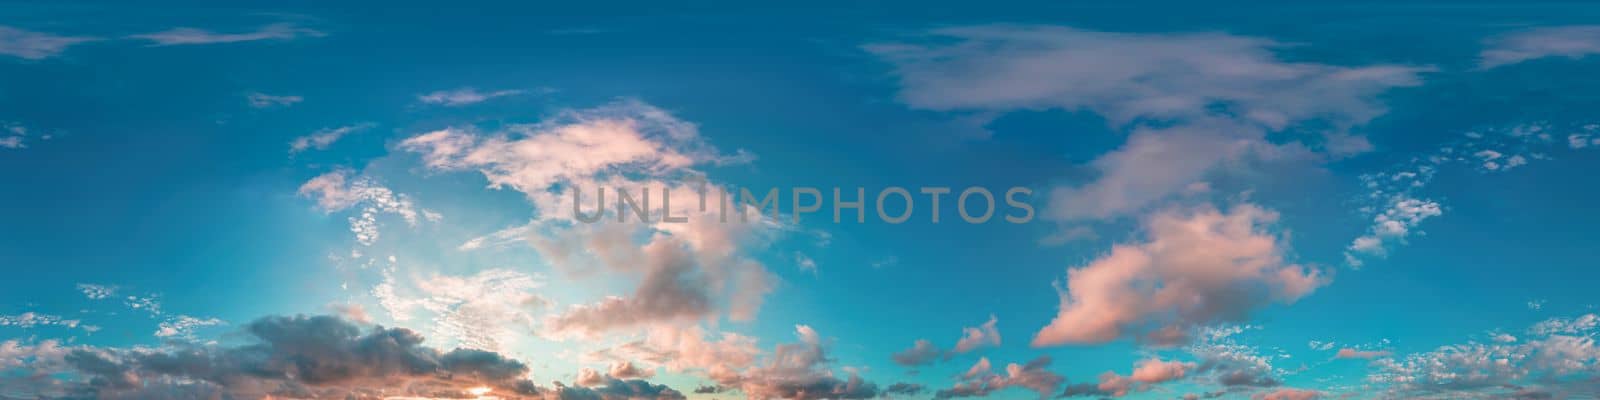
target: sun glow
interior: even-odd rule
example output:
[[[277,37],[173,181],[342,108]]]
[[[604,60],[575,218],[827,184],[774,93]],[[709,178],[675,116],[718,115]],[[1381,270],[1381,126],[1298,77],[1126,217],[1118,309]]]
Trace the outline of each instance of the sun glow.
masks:
[[[468,393],[475,396],[482,396],[492,391],[492,389],[488,387],[475,387],[467,390]]]

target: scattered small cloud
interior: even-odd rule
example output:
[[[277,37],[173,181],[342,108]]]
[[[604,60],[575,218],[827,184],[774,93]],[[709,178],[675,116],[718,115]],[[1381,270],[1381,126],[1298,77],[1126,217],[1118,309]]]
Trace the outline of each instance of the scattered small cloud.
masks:
[[[254,108],[286,107],[303,101],[302,96],[290,95],[273,95],[257,92],[253,92],[246,95],[247,100],[250,106]]]
[[[161,316],[163,313],[159,295],[155,294],[144,296],[135,296],[131,295],[124,298],[124,305],[132,309],[145,312],[153,316]]]
[[[53,135],[48,133],[42,134],[35,132],[27,127],[17,123],[11,122],[0,122],[0,148],[15,149],[20,149],[28,147],[27,142],[34,139],[41,140],[49,140],[53,138]]]
[[[361,123],[359,124],[321,129],[309,135],[296,138],[290,143],[290,154],[295,154],[309,150],[325,150],[332,144],[347,135],[369,129],[376,125],[372,123]]]
[[[117,289],[117,286],[84,283],[80,283],[76,286],[88,299],[95,300],[100,300],[108,298],[114,295]]]
[[[518,95],[525,93],[525,90],[502,90],[485,92],[469,87],[437,91],[418,96],[419,101],[426,104],[442,105],[449,107],[463,106],[483,102],[494,98]]]
[[[878,269],[895,266],[899,264],[899,260],[897,256],[891,255],[884,258],[874,261],[869,264],[871,268]]]
[[[430,216],[426,209],[419,211],[408,195],[397,193],[366,176],[353,176],[353,172],[347,169],[337,169],[313,178],[302,185],[297,192],[302,196],[315,200],[319,209],[329,213],[360,207],[359,215],[349,217],[350,229],[355,235],[358,243],[369,247],[380,238],[378,215],[383,214],[399,215],[409,226],[417,226],[419,214],[431,222],[439,219]]]
[[[816,274],[817,272],[817,264],[812,258],[801,252],[795,252],[794,256],[796,264],[801,271]]]
[[[323,32],[313,29],[301,27],[290,23],[278,23],[264,26],[254,31],[233,33],[222,33],[201,29],[185,27],[176,28],[164,31],[129,36],[129,38],[149,41],[154,46],[196,45],[245,42],[267,40],[290,40],[302,38],[310,38],[327,36]]]
[[[170,338],[193,339],[194,330],[201,327],[223,325],[227,323],[217,318],[198,318],[186,315],[177,315],[160,323],[157,330],[153,335],[159,338]]]
[[[54,57],[64,52],[67,48],[80,43],[97,40],[97,38],[89,37],[64,36],[47,33],[31,31],[13,27],[0,25],[0,55],[7,55],[29,60],[40,60]]]
[[[70,328],[77,328],[80,324],[80,320],[67,318],[55,315],[30,312],[13,315],[0,315],[0,327],[14,327],[26,329],[34,328],[44,326],[56,326]]]

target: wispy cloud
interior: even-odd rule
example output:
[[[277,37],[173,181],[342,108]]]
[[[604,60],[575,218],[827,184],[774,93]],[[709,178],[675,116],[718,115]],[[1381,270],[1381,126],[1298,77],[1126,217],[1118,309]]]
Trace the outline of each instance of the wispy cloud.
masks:
[[[1487,69],[1520,63],[1536,59],[1552,57],[1561,57],[1576,59],[1600,53],[1600,25],[1582,26],[1544,27],[1509,33],[1488,39],[1488,47],[1480,53],[1479,69]]]
[[[0,54],[8,55],[30,60],[38,60],[53,57],[61,53],[71,46],[80,43],[97,40],[97,38],[87,37],[64,36],[47,33],[31,31],[0,25]]]
[[[359,132],[375,126],[373,123],[362,123],[358,124],[331,128],[324,128],[306,136],[299,137],[290,142],[290,154],[294,154],[314,149],[317,150],[325,150],[332,144],[348,134]]]
[[[1421,73],[1431,68],[1399,65],[1346,66],[1287,61],[1276,56],[1275,49],[1285,46],[1269,39],[1211,33],[1146,34],[1088,31],[1065,27],[992,25],[939,29],[922,40],[867,45],[866,49],[893,64],[901,84],[899,99],[912,108],[997,117],[1011,111],[1055,109],[1092,112],[1105,117],[1114,128],[1131,131],[1127,143],[1089,163],[1100,177],[1084,184],[1053,188],[1043,217],[1063,221],[1096,220],[1134,215],[1204,179],[1207,172],[1249,156],[1268,158],[1300,148],[1266,141],[1268,133],[1290,131],[1309,122],[1329,128],[1302,134],[1305,143],[1333,156],[1368,151],[1371,145],[1348,130],[1386,112],[1376,97],[1390,88],[1419,85]]]
[[[463,106],[483,102],[494,98],[519,95],[527,92],[523,90],[503,90],[483,92],[471,87],[449,90],[436,91],[418,96],[419,101],[426,104],[442,105],[448,107]]]
[[[48,140],[54,137],[50,134],[37,134],[25,126],[16,123],[0,122],[0,148],[15,149],[27,148],[27,138],[31,136],[40,140]]]
[[[256,108],[266,108],[292,105],[303,101],[302,96],[290,95],[271,95],[259,92],[253,92],[246,95],[247,100],[251,107]]]
[[[156,46],[195,45],[243,42],[267,40],[290,40],[302,38],[327,36],[323,32],[313,29],[300,27],[289,23],[279,23],[264,26],[254,31],[237,33],[221,33],[201,29],[185,27],[176,28],[164,31],[144,34],[132,35],[128,38],[151,41]]]

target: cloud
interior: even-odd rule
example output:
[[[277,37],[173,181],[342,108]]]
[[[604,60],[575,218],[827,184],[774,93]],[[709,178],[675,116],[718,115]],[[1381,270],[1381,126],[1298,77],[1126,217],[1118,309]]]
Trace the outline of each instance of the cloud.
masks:
[[[659,237],[643,249],[646,273],[645,277],[630,297],[610,297],[594,304],[573,306],[564,313],[545,320],[545,329],[551,334],[559,336],[594,336],[609,330],[657,322],[692,320],[707,316],[712,311],[712,301],[704,289],[707,285],[689,274],[695,271],[695,262],[683,241],[668,237]]]
[[[216,318],[198,318],[186,315],[177,315],[159,324],[158,329],[153,335],[160,338],[174,338],[193,339],[193,331],[201,327],[223,325],[227,322]]]
[[[914,396],[920,394],[926,390],[925,386],[920,384],[901,382],[886,386],[880,395],[881,397]]]
[[[602,376],[595,379],[591,387],[557,385],[555,389],[547,391],[542,397],[546,399],[573,400],[681,400],[685,398],[684,394],[664,385],[654,384],[641,380],[625,380]]]
[[[363,305],[355,303],[332,303],[328,305],[328,309],[334,312],[337,316],[358,324],[368,324],[372,323],[372,317]]]
[[[1320,272],[1284,261],[1284,245],[1278,237],[1263,230],[1277,219],[1276,213],[1245,203],[1225,213],[1209,207],[1187,210],[1171,210],[1155,214],[1144,222],[1145,242],[1113,246],[1112,251],[1087,265],[1069,270],[1065,288],[1060,288],[1060,313],[1033,337],[1035,347],[1077,343],[1101,343],[1132,335],[1145,342],[1164,345],[1184,342],[1193,328],[1214,323],[1243,320],[1250,312],[1271,302],[1294,302],[1328,281]]]
[[[623,362],[639,362],[652,368],[661,367],[675,372],[698,371],[714,377],[727,375],[753,366],[761,352],[756,346],[754,338],[733,333],[721,332],[714,339],[698,326],[683,327],[666,327],[648,330],[645,338],[590,353],[585,357],[596,361]]]
[[[1070,384],[1060,397],[1096,396],[1101,397],[1122,397],[1132,393],[1150,390],[1155,385],[1180,379],[1197,369],[1197,365],[1191,362],[1165,361],[1158,358],[1149,358],[1137,362],[1131,375],[1123,376],[1111,371],[1107,371],[1099,375],[1097,383],[1086,383]]]
[[[100,300],[108,298],[115,295],[117,288],[116,286],[84,283],[80,283],[76,285],[86,298],[93,300]]]
[[[1388,351],[1380,350],[1371,351],[1367,350],[1360,350],[1349,348],[1342,348],[1335,354],[1335,358],[1342,359],[1374,359],[1388,357],[1392,355],[1392,352]]]
[[[145,312],[153,316],[159,316],[163,315],[162,305],[159,294],[151,294],[144,296],[136,296],[132,295],[126,296],[123,300],[124,305],[132,309]]]
[[[426,104],[432,104],[450,107],[463,106],[483,102],[494,98],[518,95],[526,92],[522,90],[502,90],[486,92],[481,92],[474,88],[466,87],[450,90],[437,91],[417,96],[418,100]]]
[[[1559,57],[1578,59],[1594,54],[1600,53],[1600,26],[1587,25],[1583,26],[1541,27],[1519,31],[1496,36],[1486,40],[1486,48],[1479,54],[1479,69],[1490,69],[1542,58]]]
[[[964,327],[962,335],[951,349],[943,350],[929,341],[922,339],[916,340],[912,348],[892,354],[891,358],[898,364],[905,366],[912,367],[931,364],[941,358],[948,360],[954,355],[967,353],[982,347],[997,346],[1001,344],[1001,338],[997,328],[997,318],[992,315],[989,320],[977,327]]]
[[[923,339],[917,339],[912,348],[892,354],[891,359],[896,363],[905,366],[911,367],[931,364],[939,359],[945,352],[934,345],[930,341]]]
[[[31,312],[24,312],[24,313],[13,315],[0,315],[0,327],[12,327],[28,329],[44,326],[55,326],[69,328],[77,328],[82,324],[80,320],[61,317],[61,316]]]
[[[291,95],[273,95],[257,92],[253,92],[246,95],[247,100],[251,107],[256,108],[264,108],[289,106],[303,101],[303,97]]]
[[[490,242],[501,243],[522,235],[555,268],[574,272],[573,264],[598,263],[602,270],[635,276],[639,284],[628,297],[612,296],[576,306],[548,319],[542,333],[555,338],[594,338],[611,331],[693,321],[725,312],[730,320],[752,319],[775,278],[759,262],[745,254],[743,249],[764,247],[781,230],[771,218],[734,222],[718,219],[719,207],[698,207],[691,194],[702,188],[712,191],[727,190],[708,183],[695,167],[749,161],[747,154],[723,155],[698,135],[698,128],[646,103],[626,100],[591,109],[567,110],[541,123],[511,126],[485,135],[468,128],[450,128],[421,134],[402,141],[400,148],[420,154],[425,167],[440,171],[472,170],[482,174],[493,188],[509,188],[525,194],[539,217],[527,226],[507,229],[463,244],[464,249],[477,249]],[[577,197],[603,188],[654,189],[658,201],[663,190],[675,191],[678,201],[650,208],[652,216],[665,214],[687,218],[684,223],[586,224],[576,222]]]
[[[796,325],[796,334],[801,340],[797,343],[778,345],[767,361],[741,371],[711,371],[711,377],[720,385],[738,388],[747,398],[762,399],[777,398],[799,400],[834,399],[844,400],[873,398],[880,394],[876,384],[865,381],[852,372],[842,379],[822,367],[829,361],[820,335],[807,325]]]
[[[294,154],[314,149],[317,150],[325,150],[332,144],[341,138],[349,134],[369,129],[376,125],[371,123],[362,123],[360,124],[321,129],[309,135],[296,138],[290,142],[290,154]]]
[[[994,392],[1014,387],[1023,388],[1036,392],[1040,398],[1048,398],[1055,395],[1065,378],[1045,369],[1050,365],[1052,360],[1049,356],[1041,356],[1022,365],[1013,363],[1006,366],[1003,374],[993,372],[990,362],[985,356],[960,376],[960,381],[950,388],[937,391],[934,395],[934,399],[944,399],[970,397],[985,397]]]
[[[420,213],[410,197],[404,194],[398,194],[367,176],[354,176],[352,171],[340,168],[312,178],[300,186],[297,191],[300,196],[313,199],[320,210],[329,213],[360,207],[361,214],[349,218],[350,229],[354,234],[358,243],[369,246],[376,242],[381,235],[377,218],[378,214],[391,214],[399,216],[409,225],[416,226],[419,214],[427,215],[427,209]]]
[[[1280,60],[1273,51],[1285,45],[1270,40],[1216,33],[1143,34],[1088,31],[1063,27],[992,25],[938,29],[926,43],[871,44],[864,48],[891,63],[901,83],[900,100],[913,108],[994,115],[1010,111],[1055,109],[1093,112],[1105,117],[1113,127],[1133,128],[1128,144],[1091,162],[1101,177],[1088,183],[1055,189],[1043,216],[1064,221],[1113,218],[1141,211],[1160,199],[1179,192],[1227,161],[1254,154],[1271,157],[1286,150],[1265,140],[1268,132],[1286,131],[1334,156],[1371,149],[1364,139],[1347,131],[1386,112],[1376,96],[1391,88],[1419,85],[1419,75],[1431,68],[1391,65],[1352,67]]]
[[[0,54],[17,57],[28,60],[40,60],[56,56],[64,52],[67,48],[80,43],[97,40],[97,38],[86,37],[63,36],[47,33],[30,31],[12,27],[0,25]]]
[[[612,362],[604,373],[590,368],[582,368],[573,383],[579,386],[591,387],[604,385],[621,380],[648,378],[654,376],[654,370],[636,368],[630,361]]]
[[[1358,212],[1373,222],[1365,232],[1350,242],[1345,251],[1346,265],[1359,268],[1368,260],[1386,257],[1391,250],[1422,234],[1419,228],[1425,220],[1442,216],[1446,208],[1443,203],[1425,198],[1424,191],[1439,173],[1456,168],[1463,168],[1486,174],[1502,173],[1538,160],[1552,159],[1551,153],[1562,149],[1579,150],[1586,146],[1573,146],[1573,141],[1586,142],[1588,136],[1600,131],[1600,124],[1580,123],[1562,126],[1545,123],[1528,123],[1464,132],[1458,140],[1450,141],[1387,170],[1360,175],[1360,182],[1368,191],[1355,201],[1360,205]],[[1567,130],[1568,143],[1562,143],[1556,134]]]
[[[1351,252],[1375,256],[1386,255],[1385,243],[1400,241],[1412,233],[1413,229],[1426,219],[1443,215],[1442,208],[1439,203],[1400,196],[1391,199],[1392,202],[1387,209],[1373,217],[1373,225],[1370,234],[1356,238],[1346,249]]]
[[[598,360],[636,360],[645,365],[657,365],[675,372],[693,372],[712,380],[715,385],[698,388],[696,393],[717,393],[739,390],[746,398],[811,400],[820,399],[865,399],[879,396],[881,392],[876,384],[863,380],[847,367],[845,376],[837,375],[826,366],[832,362],[821,335],[809,326],[797,324],[795,331],[798,342],[777,345],[770,354],[762,354],[752,338],[731,333],[720,333],[720,340],[709,340],[706,333],[697,327],[668,327],[650,330],[646,339],[628,343],[588,354],[588,358]]]
[[[1253,394],[1250,400],[1313,400],[1322,398],[1322,393],[1314,390],[1309,390],[1289,388],[1281,388],[1267,392]]]
[[[1436,350],[1377,360],[1367,380],[1391,397],[1418,398],[1565,398],[1588,397],[1600,389],[1594,384],[1600,377],[1600,348],[1595,345],[1594,336],[1598,333],[1595,314],[1586,314],[1571,318],[1552,318],[1535,324],[1528,329],[1529,335],[1519,340],[1495,340],[1489,343],[1470,342],[1441,346]]]
[[[28,128],[20,124],[8,122],[0,122],[0,148],[15,149],[27,148],[30,135],[40,140],[50,140],[54,136],[50,134],[37,135]]]
[[[624,172],[658,179],[693,172],[691,166],[748,161],[746,156],[721,154],[701,137],[695,125],[678,119],[662,110],[638,101],[625,100],[592,109],[568,110],[542,123],[512,126],[499,132],[480,134],[469,128],[449,128],[421,134],[402,141],[400,148],[420,154],[427,168],[446,171],[475,170],[481,172],[493,188],[509,188],[528,195],[538,208],[554,217],[571,215],[555,212],[570,210],[562,199],[570,195],[565,187],[572,184],[592,191],[596,186],[584,186]]]
[[[1245,327],[1225,325],[1201,329],[1196,342],[1182,349],[1197,359],[1198,366],[1185,374],[1201,381],[1223,386],[1230,389],[1239,388],[1258,388],[1275,387],[1283,383],[1280,378],[1285,372],[1272,366],[1270,357],[1261,355],[1256,347],[1238,342],[1234,337],[1244,331]]]
[[[1190,371],[1197,367],[1194,363],[1174,361],[1164,361],[1158,358],[1150,358],[1139,362],[1130,376],[1132,380],[1142,383],[1153,384],[1166,382],[1182,378]]]
[[[964,327],[962,336],[951,350],[954,354],[966,353],[981,347],[990,346],[997,346],[1001,344],[1001,338],[997,328],[997,318],[991,314],[991,318],[983,324],[977,327]]]
[[[394,271],[384,270],[384,281],[372,288],[372,294],[393,320],[402,322],[427,317],[433,326],[432,335],[460,347],[493,351],[501,351],[511,348],[532,329],[537,315],[544,310],[549,301],[536,293],[545,284],[539,277],[506,269],[491,269],[464,276],[432,274],[405,281],[396,278]]]
[[[817,271],[817,265],[815,260],[801,252],[795,252],[795,257],[796,263],[800,270],[804,272],[810,272],[816,275]]]
[[[269,396],[303,397],[366,397],[375,394],[440,396],[452,393],[463,393],[467,387],[491,386],[509,393],[534,393],[537,387],[523,379],[529,369],[523,364],[494,353],[469,350],[440,351],[421,345],[422,337],[404,329],[376,328],[365,334],[355,326],[333,317],[264,317],[243,327],[254,344],[231,347],[212,346],[151,350],[76,347],[61,359],[85,381],[62,381],[75,392],[101,398],[170,397],[158,395],[174,383],[193,390],[205,390],[227,397],[256,398]]]
[[[639,368],[631,362],[613,362],[608,366],[607,375],[621,379],[626,379],[649,378],[655,376],[655,371],[651,369],[647,369]]]
[[[197,45],[256,41],[267,40],[281,40],[285,41],[302,38],[313,38],[327,36],[323,32],[313,29],[300,27],[290,23],[278,23],[264,26],[254,31],[237,33],[220,33],[201,29],[184,27],[176,28],[164,31],[144,34],[132,35],[128,38],[150,41],[155,46]]]
[[[442,350],[423,345],[424,338],[408,329],[375,327],[367,331],[333,316],[273,316],[259,319],[243,326],[242,345],[171,346],[162,348],[106,348],[87,346],[64,346],[54,340],[32,345],[14,341],[0,342],[0,377],[0,387],[5,387],[9,396],[48,399],[91,398],[119,399],[170,398],[478,398],[482,394],[505,399],[678,400],[685,396],[667,386],[634,379],[603,377],[588,387],[570,387],[557,382],[550,388],[530,382],[528,365],[498,353],[471,349]]]

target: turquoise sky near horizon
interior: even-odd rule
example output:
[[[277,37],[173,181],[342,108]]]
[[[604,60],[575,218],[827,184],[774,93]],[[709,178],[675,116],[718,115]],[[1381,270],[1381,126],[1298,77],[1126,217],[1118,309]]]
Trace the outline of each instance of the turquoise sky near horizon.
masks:
[[[463,11],[411,5],[69,3],[4,3],[0,22],[0,268],[0,398],[50,398],[94,375],[40,348],[45,342],[109,355],[132,366],[135,352],[244,346],[261,341],[247,327],[267,315],[339,315],[366,330],[392,326],[417,331],[432,348],[496,351],[525,364],[530,381],[581,386],[582,372],[629,364],[651,371],[632,375],[694,398],[861,398],[850,377],[876,386],[866,397],[956,397],[1283,398],[1597,398],[1600,352],[1593,344],[1597,190],[1590,172],[1600,166],[1600,7],[1578,3],[1346,3],[1278,5],[881,3],[852,7],[769,7],[717,4],[504,4]],[[830,223],[828,208],[793,224],[588,225],[565,220],[564,190],[609,185],[681,185],[699,176],[725,187],[911,188],[1028,187],[1037,217],[1027,224],[962,224],[945,196],[941,224],[930,223],[922,196],[909,223]],[[1477,350],[1501,366],[1466,363]],[[785,357],[812,345],[818,359]],[[897,382],[919,389],[890,393]]]

